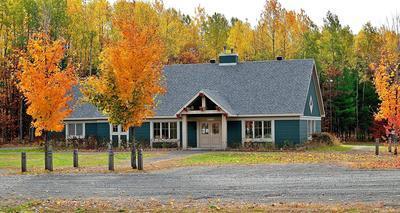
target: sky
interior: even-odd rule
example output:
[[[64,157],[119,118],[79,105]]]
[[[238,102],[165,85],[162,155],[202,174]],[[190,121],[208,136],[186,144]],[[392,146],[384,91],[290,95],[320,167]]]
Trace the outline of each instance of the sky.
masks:
[[[287,9],[299,11],[300,9],[304,9],[309,17],[319,26],[323,25],[323,20],[328,10],[338,15],[340,20],[343,25],[349,25],[354,34],[361,29],[362,25],[369,21],[375,26],[379,26],[383,24],[387,24],[387,19],[397,14],[400,14],[400,0],[279,0],[283,7]],[[200,5],[205,8],[208,14],[216,12],[222,13],[229,19],[232,17],[236,17],[243,20],[247,19],[254,27],[257,23],[266,0],[164,0],[165,5],[168,7],[173,7],[186,14],[194,15],[194,8]],[[116,0],[109,0],[112,2]]]

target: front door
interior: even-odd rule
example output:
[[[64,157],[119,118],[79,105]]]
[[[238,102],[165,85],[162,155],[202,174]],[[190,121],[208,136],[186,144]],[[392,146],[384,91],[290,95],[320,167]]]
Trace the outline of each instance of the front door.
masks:
[[[222,149],[221,130],[221,122],[219,121],[202,121],[204,122],[200,122],[200,129],[199,144],[199,148],[220,149]]]

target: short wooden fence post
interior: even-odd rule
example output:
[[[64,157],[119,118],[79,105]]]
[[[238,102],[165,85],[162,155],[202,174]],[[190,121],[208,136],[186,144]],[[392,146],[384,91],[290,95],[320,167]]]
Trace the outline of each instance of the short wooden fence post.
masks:
[[[138,148],[138,170],[143,170],[143,152],[141,147],[139,150]]]
[[[375,141],[375,154],[378,155],[379,155],[379,138],[376,138]]]
[[[26,172],[27,170],[27,168],[26,163],[27,165],[26,159],[27,161],[26,157],[26,153],[24,152],[22,152],[21,155],[21,170],[22,172]]]
[[[109,152],[109,169],[110,171],[114,171],[114,154],[112,149],[110,149]]]
[[[131,165],[132,169],[137,169],[136,160],[136,147],[134,142],[133,141],[131,152]]]
[[[388,138],[388,144],[389,142],[388,147],[388,152],[392,152],[392,137],[390,134]]]
[[[78,158],[78,150],[76,149],[74,149],[73,154],[73,166],[74,168],[78,168],[79,167]]]
[[[48,170],[50,171],[53,171],[53,153],[51,149],[49,149],[47,156],[48,164],[47,162],[48,166]]]
[[[398,139],[396,135],[393,136],[394,148],[394,155],[397,155],[398,154],[397,150],[398,146]]]

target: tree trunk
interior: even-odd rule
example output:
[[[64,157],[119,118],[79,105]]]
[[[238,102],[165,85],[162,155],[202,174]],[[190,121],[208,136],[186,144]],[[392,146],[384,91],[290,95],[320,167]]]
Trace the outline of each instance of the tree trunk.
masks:
[[[19,118],[19,142],[22,143],[23,137],[23,111],[24,101],[22,97],[20,103]]]
[[[45,164],[45,170],[48,170],[49,169],[48,160],[48,155],[49,145],[47,131],[44,131],[45,143],[45,160],[44,158]]]

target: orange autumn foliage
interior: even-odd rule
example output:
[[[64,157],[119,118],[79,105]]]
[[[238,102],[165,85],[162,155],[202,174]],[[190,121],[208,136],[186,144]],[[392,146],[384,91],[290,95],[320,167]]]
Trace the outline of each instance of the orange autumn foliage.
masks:
[[[398,135],[400,132],[400,99],[399,101],[400,93],[400,81],[399,77],[400,73],[400,55],[398,52],[383,50],[381,56],[379,64],[373,64],[369,67],[374,71],[374,82],[376,90],[381,101],[379,106],[379,110],[375,117],[377,121],[383,120],[387,121],[387,131],[393,128]]]
[[[140,126],[145,118],[153,115],[156,104],[156,97],[164,92],[164,88],[161,84],[162,78],[162,58],[164,49],[160,38],[155,29],[149,26],[138,26],[133,13],[135,4],[126,2],[124,10],[119,13],[118,16],[113,18],[113,25],[120,33],[118,39],[110,42],[101,54],[100,59],[101,60],[99,76],[89,77],[83,86],[82,92],[85,96],[87,101],[95,105],[105,114],[109,117],[110,123],[117,124],[121,124],[126,128],[133,126]]]
[[[39,136],[45,131],[62,131],[64,126],[62,121],[72,112],[69,107],[69,103],[72,99],[72,88],[77,82],[75,75],[75,69],[69,62],[66,68],[61,67],[61,63],[65,55],[64,41],[60,40],[55,41],[51,41],[48,35],[44,34],[36,34],[29,41],[26,54],[21,58],[20,63],[22,71],[18,76],[19,81],[18,85],[20,90],[26,98],[27,104],[27,114],[31,115],[33,119],[32,125],[36,129],[35,134]]]

